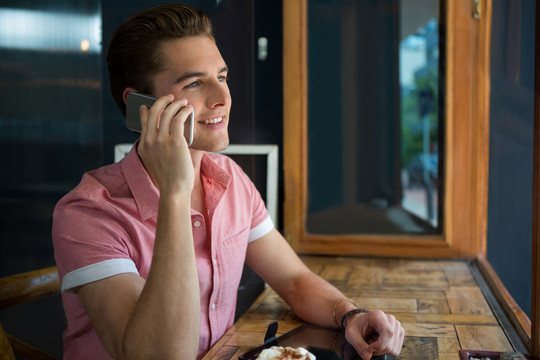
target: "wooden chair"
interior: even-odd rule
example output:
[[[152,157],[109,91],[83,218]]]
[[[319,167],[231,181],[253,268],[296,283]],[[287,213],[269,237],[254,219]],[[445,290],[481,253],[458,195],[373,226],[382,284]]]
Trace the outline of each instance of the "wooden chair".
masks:
[[[13,306],[33,301],[60,293],[60,284],[56,267],[51,267],[5,277],[0,279],[0,310]],[[6,333],[0,323],[0,360],[15,360],[15,353],[19,354],[28,359],[35,360],[50,360],[55,358],[33,346],[11,335]]]

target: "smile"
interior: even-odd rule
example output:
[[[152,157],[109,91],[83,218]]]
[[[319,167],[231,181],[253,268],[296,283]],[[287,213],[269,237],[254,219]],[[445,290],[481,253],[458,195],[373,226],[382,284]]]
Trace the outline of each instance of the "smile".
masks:
[[[206,125],[209,124],[216,124],[222,122],[223,118],[224,117],[219,117],[217,118],[209,119],[202,121],[199,122]]]

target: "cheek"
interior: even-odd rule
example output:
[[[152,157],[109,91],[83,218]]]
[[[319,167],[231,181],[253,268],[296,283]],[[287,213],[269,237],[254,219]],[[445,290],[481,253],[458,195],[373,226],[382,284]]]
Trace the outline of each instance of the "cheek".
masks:
[[[173,90],[170,92],[174,95],[175,99],[181,99],[186,98],[188,101],[189,103],[190,97],[185,91],[179,90]]]
[[[175,93],[174,94],[176,99],[187,99],[188,103],[189,104],[194,106],[195,110],[196,111],[197,111],[197,107],[200,106],[200,96],[193,92],[185,91],[179,91]]]
[[[230,107],[232,104],[232,97],[230,93],[230,90],[227,85],[227,98],[228,106]]]

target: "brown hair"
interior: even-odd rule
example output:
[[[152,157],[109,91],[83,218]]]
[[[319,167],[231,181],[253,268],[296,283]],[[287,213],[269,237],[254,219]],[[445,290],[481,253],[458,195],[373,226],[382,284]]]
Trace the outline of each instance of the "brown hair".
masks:
[[[194,36],[205,36],[214,40],[212,25],[208,17],[201,11],[186,5],[178,4],[163,4],[135,14],[118,27],[110,40],[107,58],[110,83],[112,95],[124,116],[126,112],[126,108],[123,98],[123,92],[126,87],[132,87],[143,93],[153,94],[152,76],[162,69],[161,46],[167,41],[180,38]]]

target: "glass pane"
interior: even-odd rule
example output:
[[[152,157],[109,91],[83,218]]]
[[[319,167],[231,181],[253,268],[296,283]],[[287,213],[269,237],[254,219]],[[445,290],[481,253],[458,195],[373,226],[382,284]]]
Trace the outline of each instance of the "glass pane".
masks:
[[[391,0],[369,1],[345,0],[309,0],[308,5],[308,209],[306,228],[309,233],[318,234],[440,234],[442,229],[442,155],[443,121],[439,95],[444,77],[438,77],[441,71],[439,11],[440,0]]]

